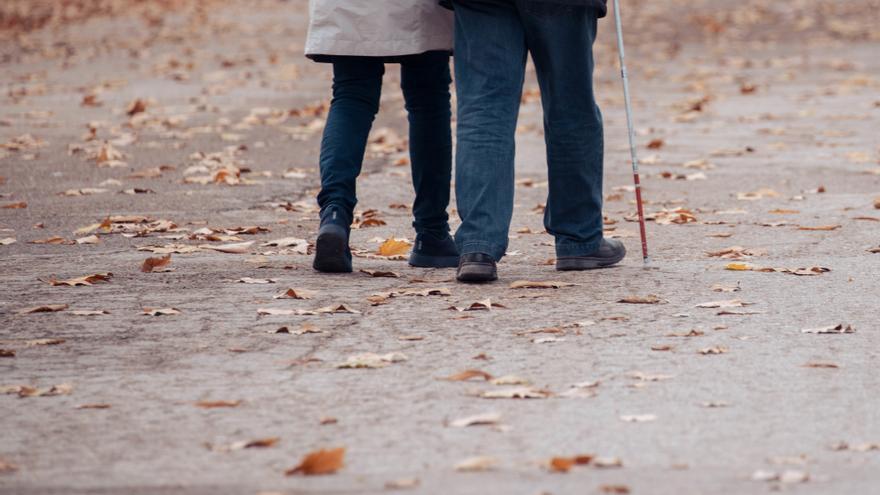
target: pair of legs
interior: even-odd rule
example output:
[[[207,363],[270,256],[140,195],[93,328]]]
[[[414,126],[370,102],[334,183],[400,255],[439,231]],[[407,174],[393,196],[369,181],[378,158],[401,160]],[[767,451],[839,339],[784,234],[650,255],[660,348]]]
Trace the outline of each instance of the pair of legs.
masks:
[[[329,255],[331,263],[322,265],[316,256],[315,268],[324,271],[352,271],[347,243],[348,233],[357,199],[356,180],[360,173],[369,133],[379,106],[386,59],[378,57],[333,56],[333,95],[321,144],[320,162],[321,190],[317,198],[321,211],[322,227],[328,223],[337,225],[332,242],[322,242],[319,232],[318,255]],[[444,52],[427,52],[422,54],[395,57],[394,61],[401,64],[401,84],[408,114],[410,155],[415,199],[413,207],[415,231],[428,241],[448,239],[449,235],[447,208],[450,198],[451,164],[452,159],[449,55]],[[341,228],[344,232],[344,254],[349,261],[332,259],[341,247]],[[428,246],[429,254],[450,254],[443,250],[435,252]]]
[[[504,254],[508,245],[508,232],[513,210],[515,133],[528,54],[532,55],[541,91],[549,182],[549,191],[544,218],[546,230],[554,236],[557,258],[588,257],[602,248],[603,128],[601,114],[594,97],[592,75],[594,65],[592,46],[596,36],[598,10],[589,7],[524,0],[455,0],[455,69],[458,104],[456,173],[456,195],[462,223],[455,236],[463,260],[468,253],[484,253],[497,262]]]

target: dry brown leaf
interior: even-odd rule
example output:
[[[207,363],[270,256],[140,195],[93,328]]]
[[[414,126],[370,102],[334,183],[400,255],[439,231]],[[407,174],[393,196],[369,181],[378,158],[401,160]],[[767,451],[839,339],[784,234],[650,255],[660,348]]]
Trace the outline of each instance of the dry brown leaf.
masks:
[[[623,463],[621,459],[617,457],[597,457],[593,459],[592,464],[594,467],[601,468],[619,468],[623,466]]]
[[[66,239],[62,237],[58,236],[54,236],[48,238],[29,241],[29,243],[34,244],[64,245],[71,245],[75,244],[75,241]]]
[[[697,308],[726,308],[743,307],[751,304],[742,301],[738,299],[734,299],[732,300],[714,301],[702,303],[696,305]]]
[[[29,347],[33,346],[37,346],[58,345],[64,343],[65,339],[45,338],[43,339],[36,339],[25,341],[25,345]]]
[[[856,330],[850,325],[844,324],[840,324],[816,328],[812,328],[802,329],[801,332],[807,334],[844,334],[855,333]]]
[[[4,203],[0,208],[5,209],[23,209],[27,208],[27,203],[22,201],[23,202]]]
[[[153,316],[161,316],[176,315],[181,314],[181,311],[175,308],[169,308],[142,308],[142,315]]]
[[[550,397],[553,395],[550,391],[546,390],[529,387],[517,387],[515,388],[509,388],[498,390],[485,391],[480,394],[480,397],[488,399],[542,399]]]
[[[693,329],[687,332],[681,332],[675,333],[677,332],[666,334],[667,337],[694,337],[703,336],[706,334],[701,330]]]
[[[565,473],[571,470],[571,468],[577,465],[588,465],[593,461],[594,457],[593,455],[578,455],[580,456],[568,457],[554,457],[549,460],[547,467],[550,472]]]
[[[82,404],[75,406],[75,409],[81,409],[79,410],[88,409],[108,409],[112,407],[111,404],[103,403],[89,403],[87,404]]]
[[[498,463],[497,459],[487,456],[478,456],[465,459],[455,464],[454,469],[461,472],[474,472],[487,471],[495,468]]]
[[[407,361],[407,357],[403,354],[398,352],[386,353],[388,354],[363,353],[350,356],[344,362],[336,364],[336,368],[343,369],[360,369],[365,368],[372,369],[385,367],[392,363]]]
[[[703,355],[717,355],[727,353],[728,349],[726,347],[718,346],[714,346],[710,347],[699,349],[699,353]]]
[[[0,394],[17,394],[20,398],[31,397],[44,397],[64,395],[69,395],[73,389],[72,385],[68,384],[60,384],[45,388],[40,388],[23,385],[0,386]]]
[[[651,422],[656,420],[657,416],[653,414],[642,414],[638,415],[621,415],[620,419],[625,422],[641,423],[642,422]]]
[[[377,251],[377,255],[388,257],[402,256],[408,253],[413,243],[405,239],[399,239],[389,238],[380,245]]]
[[[51,305],[44,305],[26,308],[17,311],[17,314],[23,315],[26,314],[39,313],[54,312],[58,312],[63,311],[69,307],[67,304],[53,304]]]
[[[107,315],[111,313],[104,310],[74,310],[69,313],[75,316],[94,316]]]
[[[273,284],[277,282],[277,279],[271,278],[265,278],[261,279],[259,278],[244,277],[235,281],[238,283],[257,285]]]
[[[837,364],[828,362],[808,362],[802,366],[809,368],[834,369],[838,369],[840,367]]]
[[[479,378],[485,381],[492,380],[492,375],[486,372],[479,370],[472,369],[468,369],[463,371],[441,379],[443,380],[450,381],[466,381],[470,380],[474,378]]]
[[[398,278],[401,276],[393,271],[371,270],[365,269],[361,269],[360,272],[376,278]]]
[[[4,349],[0,348],[0,358],[14,358],[16,355],[16,351],[11,349]]]
[[[81,245],[94,245],[100,243],[100,239],[95,235],[90,235],[85,237],[79,238],[75,240],[75,243]]]
[[[230,408],[237,407],[244,401],[240,400],[227,401],[225,400],[203,400],[195,402],[195,406],[206,409],[223,408]]]
[[[312,299],[319,292],[298,288],[288,288],[287,290],[272,297],[276,299],[292,299],[305,300]]]
[[[627,495],[631,493],[631,489],[627,485],[615,484],[604,484],[599,486],[599,491],[602,493],[616,495]]]
[[[199,249],[205,249],[231,254],[244,254],[248,252],[250,247],[254,244],[254,241],[247,241],[247,242],[218,245],[199,245]]]
[[[0,246],[7,246],[15,243],[18,241],[14,238],[3,238],[1,239],[0,240]]]
[[[312,452],[303,457],[299,464],[285,471],[286,476],[298,475],[299,474],[310,476],[311,475],[326,475],[335,473],[342,468],[344,464],[345,448],[342,447],[334,449],[323,449]]]
[[[75,278],[63,280],[58,280],[53,278],[44,281],[53,286],[91,286],[98,283],[109,282],[113,275],[112,273],[107,272],[105,273],[98,273]]]
[[[549,288],[556,289],[564,287],[576,286],[577,284],[559,281],[535,281],[520,280],[510,283],[510,289],[533,288],[540,289]]]
[[[654,345],[649,348],[653,351],[663,352],[667,351],[671,351],[674,347],[670,345]]]
[[[154,271],[158,268],[165,267],[171,263],[171,254],[167,254],[166,256],[162,257],[151,257],[146,259],[143,263],[140,270],[144,273],[150,273]]]
[[[842,226],[838,224],[834,224],[832,225],[808,226],[799,226],[797,230],[804,231],[833,231],[841,228]]]
[[[471,426],[484,425],[497,425],[501,420],[501,414],[494,412],[490,412],[471,416],[458,419],[451,422],[449,426],[460,428]]]
[[[385,483],[384,487],[389,490],[401,490],[417,488],[420,484],[420,480],[417,478],[399,478],[401,479],[392,480]]]
[[[617,303],[636,304],[659,304],[665,302],[656,295],[650,295],[646,296],[628,296],[618,300]]]

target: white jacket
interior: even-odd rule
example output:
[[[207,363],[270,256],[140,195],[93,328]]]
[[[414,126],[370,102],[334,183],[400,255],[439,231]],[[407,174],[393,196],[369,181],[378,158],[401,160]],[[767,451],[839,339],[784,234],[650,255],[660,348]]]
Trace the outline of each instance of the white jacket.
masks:
[[[437,0],[309,0],[310,21],[305,50],[306,56],[329,55],[373,56],[393,56],[417,54],[433,50],[451,50],[453,37],[453,13],[439,5]]]

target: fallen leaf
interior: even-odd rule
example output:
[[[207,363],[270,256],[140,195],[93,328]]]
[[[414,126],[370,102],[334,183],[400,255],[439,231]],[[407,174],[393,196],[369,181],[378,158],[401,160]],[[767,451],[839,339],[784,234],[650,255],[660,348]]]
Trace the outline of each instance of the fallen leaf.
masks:
[[[45,338],[43,339],[36,339],[25,341],[25,345],[29,347],[36,346],[58,345],[64,343],[65,339]]]
[[[797,230],[804,231],[832,231],[841,228],[841,225],[837,224],[832,225],[808,226],[799,226]]]
[[[303,457],[303,458],[297,466],[290,468],[285,471],[285,476],[290,476],[300,474],[309,476],[312,475],[326,475],[335,473],[343,467],[346,448],[342,447],[334,449],[323,449],[312,452]]]
[[[23,315],[26,314],[38,313],[55,312],[59,312],[64,310],[70,307],[66,304],[54,304],[52,305],[45,305],[26,308],[17,311],[17,314]]]
[[[514,375],[505,375],[500,377],[496,378],[489,379],[490,383],[501,386],[510,385],[529,385],[532,383],[530,381],[524,378]]]
[[[0,358],[14,358],[16,355],[16,351],[11,349],[4,349],[0,348]]]
[[[461,472],[472,472],[487,471],[493,469],[499,463],[495,458],[487,456],[477,456],[465,459],[455,464],[454,469]]]
[[[498,424],[501,420],[501,414],[492,412],[462,418],[455,420],[450,423],[450,426],[458,428],[479,425],[493,425]]]
[[[2,238],[4,239],[0,239],[0,246],[7,246],[15,243],[18,241],[14,238]]]
[[[91,286],[97,283],[109,282],[113,275],[114,274],[108,272],[106,273],[98,273],[75,278],[63,280],[59,280],[52,278],[45,281],[53,286]]]
[[[531,288],[543,289],[544,288],[551,288],[556,289],[564,287],[576,286],[578,284],[558,281],[535,281],[519,280],[511,283],[509,287],[512,289]]]
[[[624,415],[620,416],[620,419],[625,422],[649,422],[657,420],[657,416],[653,414],[642,414],[640,415]]]
[[[361,269],[360,272],[376,278],[399,278],[400,275],[392,271],[371,270],[365,269]]]
[[[551,472],[564,473],[568,472],[573,467],[577,465],[587,465],[591,463],[594,457],[593,455],[578,455],[580,456],[568,457],[552,457],[548,463],[547,467]]]
[[[250,247],[254,244],[254,241],[247,241],[247,242],[227,244],[223,245],[199,245],[199,249],[205,249],[231,254],[244,254],[248,252]]]
[[[728,349],[726,347],[718,346],[711,346],[713,347],[702,348],[698,352],[703,355],[717,355],[727,353]]]
[[[654,345],[650,347],[652,351],[658,351],[662,352],[667,351],[671,351],[674,347],[670,345]]]
[[[410,489],[417,488],[420,484],[419,478],[400,478],[402,479],[393,480],[386,482],[384,486],[386,489],[393,490],[397,490]]]
[[[72,315],[79,316],[93,316],[106,315],[111,314],[105,310],[75,310],[70,312]]]
[[[809,368],[835,369],[839,369],[839,365],[834,363],[824,362],[808,362],[802,366]]]
[[[463,371],[441,379],[443,380],[450,381],[466,381],[470,380],[474,378],[479,378],[485,381],[489,381],[493,378],[491,374],[480,370],[470,369]]]
[[[726,308],[743,307],[751,304],[742,301],[738,299],[732,300],[714,301],[702,303],[696,305],[697,308]]]
[[[72,385],[68,384],[60,384],[45,388],[38,388],[25,385],[0,386],[0,394],[15,394],[22,398],[29,397],[46,397],[64,395],[69,395],[73,389]]]
[[[111,404],[103,403],[90,403],[88,404],[82,404],[75,406],[75,409],[81,409],[79,410],[88,409],[107,409],[111,408]]]
[[[90,235],[85,237],[76,239],[74,243],[81,245],[94,245],[100,243],[100,239],[95,235]]]
[[[737,194],[737,199],[742,200],[746,200],[751,201],[758,200],[766,198],[773,198],[781,196],[779,193],[771,189],[763,188],[753,192],[741,192]]]
[[[237,280],[238,283],[249,284],[263,285],[268,284],[273,284],[277,282],[277,279],[272,278],[264,279],[260,279],[248,277],[244,277]]]
[[[647,296],[628,296],[618,300],[617,303],[636,304],[659,304],[663,302],[658,296],[654,295],[649,295]]]
[[[621,459],[617,457],[595,457],[592,461],[592,466],[599,468],[619,468],[623,466],[623,463]]]
[[[479,397],[489,399],[544,399],[553,395],[550,391],[528,387],[518,387],[516,388],[508,388],[500,390],[494,390],[482,392]]]
[[[407,254],[412,246],[411,242],[405,239],[399,239],[389,238],[380,245],[377,251],[377,255],[388,257],[401,256]]]
[[[807,334],[844,334],[855,333],[856,330],[850,325],[842,324],[834,325],[816,328],[812,328],[802,329],[801,332]]]
[[[382,368],[387,366],[392,363],[407,361],[407,357],[403,354],[398,352],[394,352],[385,354],[365,353],[350,356],[343,362],[336,365],[336,368],[343,369]]]
[[[142,315],[153,316],[160,316],[177,315],[182,313],[178,309],[174,308],[142,308]]]
[[[14,203],[9,203],[3,204],[0,208],[5,209],[24,209],[28,206],[26,202],[12,202]]]
[[[221,408],[230,408],[237,407],[244,401],[240,400],[227,401],[225,400],[202,400],[195,403],[197,407],[208,409]]]
[[[730,285],[718,284],[714,284],[709,288],[715,292],[725,292],[723,293],[739,292],[741,289],[738,283],[734,286]]]
[[[599,490],[601,493],[621,495],[627,495],[631,493],[630,489],[627,485],[613,484],[615,485],[604,484],[599,486]]]
[[[167,266],[171,263],[171,254],[167,254],[166,256],[162,257],[151,257],[146,259],[143,263],[140,270],[144,273],[150,273],[159,268]]]
[[[287,290],[272,297],[278,299],[294,299],[303,300],[312,299],[319,292],[298,288],[288,288]]]

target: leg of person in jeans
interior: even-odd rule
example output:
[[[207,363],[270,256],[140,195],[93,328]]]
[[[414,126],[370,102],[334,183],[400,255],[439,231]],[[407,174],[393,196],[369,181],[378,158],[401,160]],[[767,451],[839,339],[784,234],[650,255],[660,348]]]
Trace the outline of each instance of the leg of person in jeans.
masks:
[[[487,281],[496,279],[494,263],[502,258],[508,245],[508,232],[513,210],[515,131],[519,109],[527,55],[523,25],[513,2],[464,0],[455,2],[455,69],[458,104],[456,169],[456,193],[458,210],[462,223],[455,236],[461,255],[458,277],[460,281]]]
[[[596,37],[598,12],[594,8],[523,0],[517,0],[526,32],[526,42],[535,64],[542,99],[549,182],[549,191],[544,221],[547,231],[556,238],[557,269],[579,269],[598,268],[619,262],[626,253],[621,242],[604,240],[602,231],[603,131],[602,117],[594,96],[592,76],[594,64],[592,46]]]
[[[360,173],[368,137],[374,119],[379,107],[384,64],[381,59],[364,57],[336,57],[333,62],[333,96],[322,139],[320,157],[321,189],[317,199],[321,210],[321,225],[316,245],[316,252],[313,265],[316,270],[327,272],[352,272],[351,255],[348,244],[348,240],[354,208],[357,202],[356,191],[356,179]]]
[[[456,267],[459,259],[457,248],[450,236],[447,209],[450,197],[452,146],[450,122],[451,118],[449,54],[436,51],[417,55],[403,57],[401,61],[401,85],[408,114],[410,155],[415,199],[413,204],[414,226],[417,234],[415,244],[409,262],[412,266],[429,267]]]

